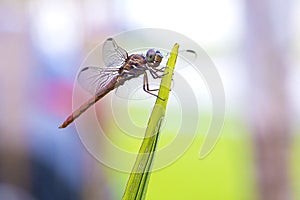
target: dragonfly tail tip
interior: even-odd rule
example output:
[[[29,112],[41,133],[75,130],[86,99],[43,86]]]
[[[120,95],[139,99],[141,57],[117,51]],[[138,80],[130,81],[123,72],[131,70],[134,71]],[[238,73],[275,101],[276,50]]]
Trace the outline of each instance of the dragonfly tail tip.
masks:
[[[63,124],[58,127],[60,129],[67,127]]]

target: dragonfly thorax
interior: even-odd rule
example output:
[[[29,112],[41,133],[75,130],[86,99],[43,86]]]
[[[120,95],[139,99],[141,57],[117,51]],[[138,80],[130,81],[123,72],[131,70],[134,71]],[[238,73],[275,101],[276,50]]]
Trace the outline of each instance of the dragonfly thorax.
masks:
[[[119,73],[122,73],[124,71],[132,71],[134,69],[144,69],[146,64],[147,63],[145,59],[142,55],[137,54],[133,54],[129,56],[126,60],[122,67],[119,68]]]

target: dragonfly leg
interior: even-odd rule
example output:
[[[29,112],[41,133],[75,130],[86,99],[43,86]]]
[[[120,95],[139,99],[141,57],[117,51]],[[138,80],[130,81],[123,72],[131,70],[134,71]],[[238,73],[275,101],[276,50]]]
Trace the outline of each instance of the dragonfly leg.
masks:
[[[152,68],[153,71],[158,72],[164,72],[164,70],[168,67],[163,67],[159,69],[157,68]]]
[[[148,93],[154,96],[155,96],[160,99],[164,101],[166,99],[164,99],[153,93],[150,91],[157,91],[160,89],[150,89],[149,87],[148,80],[148,76],[146,72],[144,73],[144,77],[143,90]]]
[[[155,69],[150,68],[149,71],[151,75],[154,79],[161,78],[166,75],[169,73],[165,73],[161,75],[158,74],[157,71],[153,70]]]

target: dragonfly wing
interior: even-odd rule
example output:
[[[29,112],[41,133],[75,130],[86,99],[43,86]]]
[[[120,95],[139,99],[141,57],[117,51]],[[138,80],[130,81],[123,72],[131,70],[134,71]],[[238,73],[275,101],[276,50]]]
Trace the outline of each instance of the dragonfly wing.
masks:
[[[122,65],[128,57],[128,54],[126,50],[117,45],[116,41],[112,38],[109,38],[104,42],[103,47],[102,56],[106,67],[113,67]]]
[[[93,66],[88,66],[83,68],[82,68],[78,75],[77,79],[82,88],[94,95],[102,88],[108,84],[115,75],[118,75],[118,68],[104,68]]]
[[[137,77],[130,80],[128,80],[122,85],[117,88],[115,94],[119,97],[121,98],[134,100],[139,99],[146,99],[148,95],[143,91],[143,77],[141,76],[139,77]]]

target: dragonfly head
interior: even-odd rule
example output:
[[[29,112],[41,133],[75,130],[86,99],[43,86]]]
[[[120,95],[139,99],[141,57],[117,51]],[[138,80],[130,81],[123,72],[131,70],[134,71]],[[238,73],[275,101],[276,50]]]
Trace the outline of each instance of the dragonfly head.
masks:
[[[163,57],[159,50],[155,51],[154,49],[149,49],[146,54],[146,60],[148,64],[152,67],[157,67],[159,66],[161,62]]]

